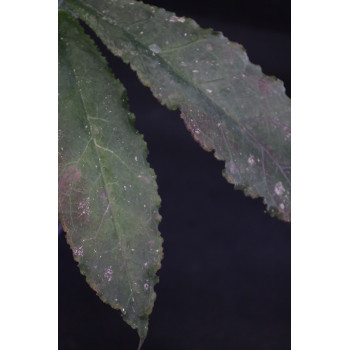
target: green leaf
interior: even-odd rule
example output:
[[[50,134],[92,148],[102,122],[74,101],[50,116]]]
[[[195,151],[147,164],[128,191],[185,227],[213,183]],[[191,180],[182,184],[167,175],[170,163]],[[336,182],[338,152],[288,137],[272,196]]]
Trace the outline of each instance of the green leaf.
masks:
[[[215,32],[210,29],[201,29],[194,21],[137,1],[123,0],[102,1],[98,0],[67,0],[66,2],[96,33],[113,53],[131,65],[142,82],[150,87],[155,97],[170,109],[179,108],[188,129],[203,148],[209,151],[213,150],[216,158],[225,161],[224,177],[252,197],[262,196],[271,213],[285,220],[290,221],[290,131],[290,100],[285,94],[283,83],[275,78],[264,76],[260,67],[250,63],[244,49],[238,44],[230,42],[219,32]]]
[[[158,280],[155,272],[159,269],[162,256],[162,240],[157,228],[160,218],[158,210],[160,204],[154,172],[146,161],[147,149],[145,142],[133,126],[134,116],[129,112],[124,88],[119,81],[115,80],[106,63],[89,37],[85,34],[77,21],[65,11],[59,10],[59,216],[80,269],[90,285],[104,302],[121,311],[124,319],[128,324],[137,329],[142,341],[146,337],[148,326],[148,318],[155,300],[154,286]]]

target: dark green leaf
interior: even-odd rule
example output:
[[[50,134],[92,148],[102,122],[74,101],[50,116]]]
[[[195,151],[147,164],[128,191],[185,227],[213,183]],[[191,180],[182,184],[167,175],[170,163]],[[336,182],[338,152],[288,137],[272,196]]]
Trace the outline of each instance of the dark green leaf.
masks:
[[[280,80],[263,75],[260,67],[250,63],[244,50],[240,45],[230,42],[221,33],[206,29],[201,29],[194,21],[137,1],[115,0],[106,1],[96,0],[67,0],[67,4],[92,28],[114,54],[119,56],[135,70],[143,83],[150,87],[155,97],[171,109],[180,108],[182,117],[193,136],[207,151],[213,150],[217,159],[225,160],[224,176],[251,197],[262,196],[271,213],[290,221],[290,100],[285,94],[285,88]]]
[[[103,300],[114,308],[121,309],[125,321],[137,330],[142,340],[146,337],[148,325],[148,318],[155,300],[154,286],[158,280],[155,272],[159,269],[162,256],[162,241],[157,228],[160,218],[158,211],[160,200],[158,195],[154,172],[146,161],[147,151],[146,144],[133,126],[134,117],[128,110],[125,90],[119,81],[115,80],[106,63],[89,37],[85,34],[77,21],[65,11],[59,10],[59,216],[67,234],[67,238],[80,269],[91,286]]]

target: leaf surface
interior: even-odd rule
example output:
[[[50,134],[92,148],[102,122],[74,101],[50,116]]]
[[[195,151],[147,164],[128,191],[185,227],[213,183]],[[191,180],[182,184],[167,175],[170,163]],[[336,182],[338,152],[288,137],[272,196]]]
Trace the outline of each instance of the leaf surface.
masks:
[[[143,83],[150,87],[155,97],[170,109],[179,108],[188,129],[205,150],[213,150],[216,158],[225,161],[224,177],[252,197],[263,197],[271,214],[276,215],[285,220],[290,221],[290,192],[291,188],[290,171],[290,99],[286,96],[283,83],[275,78],[263,75],[260,67],[250,63],[245,51],[239,44],[231,42],[220,33],[209,29],[202,29],[192,20],[138,1],[122,0],[67,0],[67,4],[91,27],[113,53],[119,56],[135,70]]]
[[[146,161],[147,147],[142,137],[133,126],[134,116],[129,112],[124,88],[119,81],[115,80],[106,63],[89,37],[85,34],[77,21],[67,11],[59,10],[59,216],[67,235],[67,239],[73,251],[74,258],[78,261],[81,272],[85,275],[88,282],[104,302],[121,311],[124,319],[127,323],[138,330],[141,340],[145,338],[148,327],[148,318],[155,300],[154,286],[158,280],[155,272],[159,269],[162,256],[162,240],[157,228],[160,220],[158,209],[160,204],[154,172]]]

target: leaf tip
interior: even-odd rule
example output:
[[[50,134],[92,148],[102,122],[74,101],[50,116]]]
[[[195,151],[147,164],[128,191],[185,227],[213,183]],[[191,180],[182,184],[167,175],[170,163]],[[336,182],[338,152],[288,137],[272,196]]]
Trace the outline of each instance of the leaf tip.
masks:
[[[145,338],[144,338],[140,336],[139,342],[137,350],[141,350],[141,348],[144,342]]]

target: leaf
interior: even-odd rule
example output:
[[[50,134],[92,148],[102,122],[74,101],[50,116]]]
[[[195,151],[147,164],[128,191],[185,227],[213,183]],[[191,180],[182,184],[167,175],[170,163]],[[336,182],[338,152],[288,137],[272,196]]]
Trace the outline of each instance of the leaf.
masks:
[[[216,158],[225,161],[224,175],[229,182],[244,190],[245,194],[254,197],[261,196],[272,214],[288,221],[290,220],[290,192],[291,188],[290,175],[290,100],[285,94],[283,83],[275,78],[264,76],[260,67],[250,63],[244,49],[238,44],[230,42],[219,32],[208,29],[202,29],[192,20],[143,3],[138,1],[122,0],[103,1],[99,0],[67,0],[68,6],[93,29],[115,55],[119,56],[137,72],[139,78],[145,85],[150,87],[155,97],[170,109],[179,108],[188,129],[205,150],[213,150]]]
[[[133,126],[134,117],[128,110],[125,90],[119,81],[115,80],[106,63],[89,37],[85,34],[77,21],[65,11],[59,10],[59,215],[75,258],[78,262],[81,271],[102,300],[116,309],[121,309],[125,321],[134,328],[138,329],[141,341],[146,337],[148,326],[148,318],[155,300],[154,285],[159,281],[156,275],[162,256],[162,240],[157,228],[160,218],[158,210],[160,204],[154,172],[146,161],[147,151],[146,144]]]

